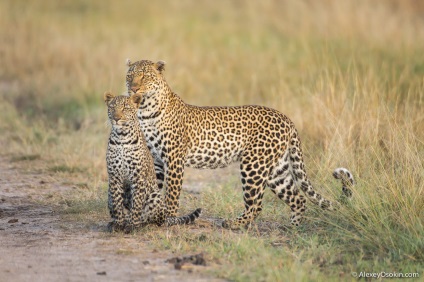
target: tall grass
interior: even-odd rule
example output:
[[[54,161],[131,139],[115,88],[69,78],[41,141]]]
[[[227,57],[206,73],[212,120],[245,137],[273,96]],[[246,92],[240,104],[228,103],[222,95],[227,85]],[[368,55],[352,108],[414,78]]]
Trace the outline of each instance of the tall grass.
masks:
[[[333,167],[347,166],[357,179],[353,200],[343,205],[337,213],[324,213],[309,204],[308,221],[298,230],[273,229],[264,233],[247,232],[240,234],[215,229],[204,241],[183,228],[161,236],[156,243],[180,251],[206,250],[211,257],[229,266],[220,276],[240,280],[254,277],[266,280],[283,280],[293,277],[299,280],[349,277],[351,271],[370,270],[422,271],[424,242],[424,110],[424,40],[423,3],[411,0],[355,1],[221,1],[140,1],[18,1],[0,1],[0,123],[2,152],[16,156],[39,155],[42,160],[49,161],[50,172],[59,167],[72,178],[84,179],[88,186],[87,201],[92,201],[104,187],[106,176],[104,156],[107,137],[106,112],[100,95],[108,89],[118,94],[125,91],[125,58],[161,60],[167,61],[166,79],[171,86],[186,102],[198,105],[224,105],[259,104],[276,108],[289,116],[299,129],[302,138],[307,170],[317,189],[334,200],[340,195],[337,182],[328,180]],[[207,209],[206,216],[232,217],[242,210],[241,192],[229,184],[204,191],[199,200]],[[267,196],[266,207],[257,221],[287,224],[288,208],[271,196]],[[82,212],[87,205],[79,203],[73,213]],[[157,236],[164,231],[153,229],[146,237]],[[274,246],[286,236],[289,243]],[[84,197],[76,196],[76,201],[84,201]],[[230,255],[219,259],[222,252]]]

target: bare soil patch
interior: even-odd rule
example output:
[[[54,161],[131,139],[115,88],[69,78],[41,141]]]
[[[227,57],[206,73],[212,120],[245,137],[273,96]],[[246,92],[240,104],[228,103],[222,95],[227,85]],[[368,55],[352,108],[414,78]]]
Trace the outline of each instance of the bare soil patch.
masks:
[[[37,170],[37,160],[24,160],[14,161],[10,158],[0,155],[0,281],[184,281],[220,281],[210,276],[206,271],[211,268],[203,263],[196,265],[186,259],[185,263],[175,267],[175,263],[168,263],[177,255],[152,249],[148,242],[143,242],[135,235],[110,234],[106,232],[106,222],[86,228],[68,220],[57,212],[57,207],[42,204],[41,199],[57,194],[63,194],[73,189],[71,185],[67,185],[62,181],[50,175],[43,174]],[[183,254],[187,256],[196,254]]]

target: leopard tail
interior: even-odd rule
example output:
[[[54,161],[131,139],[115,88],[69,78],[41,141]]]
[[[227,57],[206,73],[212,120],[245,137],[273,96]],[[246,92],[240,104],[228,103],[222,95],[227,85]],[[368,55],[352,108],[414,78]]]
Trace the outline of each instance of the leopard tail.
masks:
[[[165,221],[165,226],[180,225],[189,224],[195,221],[201,214],[201,208],[199,208],[187,215],[179,217],[167,217]]]
[[[307,176],[303,160],[303,156],[302,152],[300,148],[301,143],[296,130],[293,134],[292,139],[290,143],[290,160],[291,166],[293,170],[293,175],[297,185],[313,203],[319,206],[324,209],[334,210],[335,208],[332,202],[326,199],[321,195],[315,191]],[[342,190],[343,194],[347,197],[351,197],[352,193],[350,187],[354,185],[354,180],[352,175],[347,169],[343,168],[338,168],[333,172],[333,176],[337,179],[341,179],[342,185]]]

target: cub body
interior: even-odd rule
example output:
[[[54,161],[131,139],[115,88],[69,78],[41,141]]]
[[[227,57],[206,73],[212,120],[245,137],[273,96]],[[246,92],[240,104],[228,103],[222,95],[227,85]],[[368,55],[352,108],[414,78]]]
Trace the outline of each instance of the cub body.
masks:
[[[134,95],[130,97],[122,96],[115,96],[108,92],[103,95],[108,108],[108,115],[112,128],[109,138],[106,159],[109,179],[108,200],[108,205],[112,221],[109,225],[109,230],[131,230],[152,222],[158,225],[165,225],[186,224],[192,222],[200,215],[201,210],[197,209],[189,215],[181,217],[167,217],[166,208],[162,200],[161,192],[157,184],[153,160],[147,145],[137,117],[137,112],[142,99],[141,95]],[[128,215],[125,214],[128,209]]]

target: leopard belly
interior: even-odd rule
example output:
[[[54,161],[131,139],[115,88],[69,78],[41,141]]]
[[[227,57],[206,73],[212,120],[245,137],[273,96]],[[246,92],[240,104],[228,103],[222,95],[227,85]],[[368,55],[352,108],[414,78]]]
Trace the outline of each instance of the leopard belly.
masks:
[[[213,146],[209,149],[208,149],[206,144],[211,144],[211,142],[202,142],[196,147],[191,149],[187,154],[185,162],[185,166],[192,168],[203,169],[210,169],[223,168],[235,162],[239,162],[241,160],[242,150],[241,148],[233,143],[230,145],[221,144]]]

